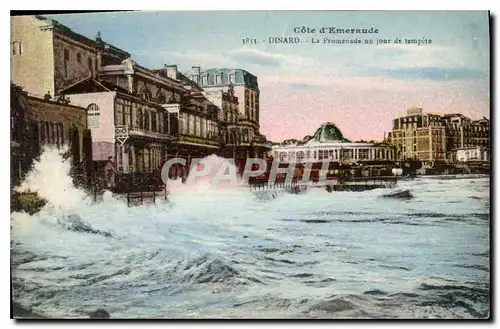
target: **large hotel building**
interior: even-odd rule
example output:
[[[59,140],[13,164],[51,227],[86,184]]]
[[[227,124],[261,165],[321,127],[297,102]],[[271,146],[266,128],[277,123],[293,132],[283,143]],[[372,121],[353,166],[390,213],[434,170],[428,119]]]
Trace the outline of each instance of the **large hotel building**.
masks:
[[[447,162],[453,162],[457,161],[456,155],[460,150],[472,148],[478,148],[483,154],[480,158],[486,161],[488,160],[489,139],[489,129],[490,123],[488,119],[472,120],[461,114],[449,114],[441,115],[426,113],[420,108],[412,107],[407,110],[407,115],[394,119],[393,122],[392,132],[389,133],[388,140],[395,148],[396,156],[396,160],[419,160],[426,164],[438,161]]]

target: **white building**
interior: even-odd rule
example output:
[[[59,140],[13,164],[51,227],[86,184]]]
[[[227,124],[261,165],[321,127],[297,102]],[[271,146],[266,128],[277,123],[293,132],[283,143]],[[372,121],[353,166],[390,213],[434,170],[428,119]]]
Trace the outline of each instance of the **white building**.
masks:
[[[296,163],[319,162],[327,159],[333,162],[337,162],[345,164],[353,164],[361,162],[376,161],[393,161],[395,157],[395,153],[392,147],[386,144],[380,143],[356,142],[350,142],[344,138],[342,134],[335,124],[329,122],[321,125],[312,137],[301,142],[287,145],[276,145],[272,147],[272,152],[274,159],[278,159],[282,163],[294,162]]]
[[[476,147],[470,147],[460,148],[456,150],[456,158],[458,162],[481,161],[489,162],[489,158],[488,149],[483,147],[478,146]]]

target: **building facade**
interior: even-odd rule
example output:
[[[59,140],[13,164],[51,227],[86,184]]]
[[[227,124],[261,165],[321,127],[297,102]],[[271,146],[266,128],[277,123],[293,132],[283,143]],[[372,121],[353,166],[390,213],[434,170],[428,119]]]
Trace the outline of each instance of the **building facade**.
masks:
[[[13,16],[11,20],[11,79],[13,83],[20,86],[31,95],[43,98],[46,94],[56,98],[60,91],[81,80],[88,77],[95,77],[101,65],[116,64],[130,56],[130,54],[103,41],[99,33],[95,41],[75,32],[54,20],[39,16]]]
[[[479,162],[489,162],[489,153],[487,148],[479,146],[475,146],[477,147],[472,147],[458,148],[456,151],[456,161],[459,162],[472,162],[470,161]]]
[[[179,107],[185,92],[180,84],[171,79],[166,79],[134,63],[131,59],[126,59],[119,65],[110,65],[102,66],[98,73],[98,80],[91,78],[85,79],[61,91],[73,102],[88,109],[88,121],[93,133],[94,159],[100,161],[115,159],[117,171],[125,173],[159,171],[168,153],[169,147],[176,141],[179,134]]]
[[[242,159],[250,157],[262,157],[270,148],[265,136],[260,133],[260,92],[257,77],[247,71],[240,69],[214,68],[202,71],[200,67],[194,66],[188,76],[198,84],[208,93],[220,90],[226,93],[230,93],[239,99],[237,105],[238,111],[233,125],[228,132],[228,140],[233,133],[236,143],[227,145],[226,151],[230,153],[234,153],[236,159]]]
[[[199,158],[214,154],[218,154],[220,150],[220,141],[221,131],[219,125],[219,118],[222,113],[222,109],[211,101],[205,94],[203,89],[196,83],[179,71],[176,65],[165,65],[164,69],[155,70],[160,76],[170,78],[176,81],[182,86],[184,93],[180,103],[179,112],[179,132],[178,139],[170,152],[171,155],[186,157],[189,162],[191,158]]]
[[[485,119],[474,121],[460,114],[447,114],[443,116],[435,114],[424,113],[421,108],[408,108],[407,115],[393,120],[393,126],[388,138],[389,143],[393,145],[396,149],[396,160],[421,160],[425,165],[435,162],[454,162],[457,148],[469,147],[479,145],[487,147],[489,144],[489,120]]]
[[[100,34],[93,40],[77,33],[54,20],[39,16],[12,17],[11,48],[12,81],[25,89],[31,96],[73,105],[86,109],[86,118],[92,133],[92,156],[95,161],[112,162],[115,169],[122,173],[150,172],[158,171],[166,160],[173,157],[185,157],[189,162],[180,175],[185,176],[191,159],[215,154],[242,160],[252,156],[262,156],[270,149],[267,140],[259,131],[259,90],[257,77],[243,70],[235,69],[212,69],[202,72],[199,67],[193,67],[191,74],[183,75],[175,65],[167,65],[160,69],[146,69],[132,60],[129,53],[105,42]]]
[[[87,126],[87,110],[81,107],[31,96],[20,88],[11,84],[11,172],[17,183],[31,167],[33,160],[39,156],[43,147],[48,144],[68,151],[71,156],[73,173],[80,177],[84,184],[88,183],[91,175],[92,149],[92,143],[90,131]]]
[[[381,143],[351,142],[344,138],[341,132],[334,123],[325,123],[320,126],[312,137],[308,141],[297,143],[284,143],[280,145],[273,145],[272,150],[273,158],[278,160],[281,163],[289,163],[304,164],[310,162],[321,162],[327,160],[335,163],[352,165],[363,163],[376,162],[393,161],[395,157],[394,149],[389,145]]]

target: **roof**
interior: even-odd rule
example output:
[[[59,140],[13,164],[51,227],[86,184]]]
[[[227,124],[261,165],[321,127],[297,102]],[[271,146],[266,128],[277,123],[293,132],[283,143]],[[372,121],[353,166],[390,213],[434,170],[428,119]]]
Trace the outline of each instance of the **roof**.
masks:
[[[102,83],[89,76],[78,81],[64,88],[59,91],[60,94],[70,94],[83,93],[104,92],[108,92],[113,89],[109,88]]]
[[[71,29],[65,25],[60,23],[54,19],[50,18],[40,15],[35,15],[34,17],[41,21],[45,21],[48,25],[54,27],[57,31],[68,34],[74,39],[92,46],[95,47],[103,48],[103,47],[107,50],[111,50],[120,53],[125,56],[130,57],[130,53],[127,52],[100,39],[97,41],[86,37],[81,34],[75,32]]]
[[[339,129],[333,122],[328,122],[321,125],[317,130],[314,135],[312,139],[310,139],[307,143],[313,142],[314,143],[318,143],[341,142],[349,142],[343,135]]]
[[[207,75],[207,82],[206,86],[212,86],[217,85],[215,82],[215,73],[223,73],[221,77],[221,85],[228,85],[232,83],[229,80],[229,75],[234,73],[234,84],[243,84],[249,88],[258,89],[258,78],[254,75],[247,71],[242,69],[226,68],[210,68],[201,72],[202,75],[205,74]],[[202,85],[203,88],[206,85]]]

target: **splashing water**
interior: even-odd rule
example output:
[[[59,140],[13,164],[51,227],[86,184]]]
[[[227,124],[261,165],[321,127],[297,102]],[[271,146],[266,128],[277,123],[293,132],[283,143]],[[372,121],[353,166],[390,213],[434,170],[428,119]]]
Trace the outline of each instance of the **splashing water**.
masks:
[[[202,317],[221,318],[483,318],[489,315],[489,178],[454,180],[418,179],[400,184],[403,189],[411,191],[413,199],[381,198],[387,191],[379,190],[360,192],[332,192],[314,189],[299,195],[283,194],[276,199],[260,200],[244,188],[224,188],[205,184],[173,186],[169,200],[131,208],[116,196],[108,193],[100,204],[89,203],[85,193],[71,185],[68,160],[62,160],[59,152],[47,148],[23,184],[23,188],[36,191],[50,203],[37,214],[11,213],[13,300],[46,316],[79,318],[99,309],[107,310],[112,318],[198,318]]]
[[[34,161],[33,167],[17,190],[21,192],[36,192],[42,198],[48,201],[51,206],[67,209],[80,206],[82,203],[88,203],[88,198],[85,192],[75,187],[70,176],[71,162],[71,158],[63,159],[63,155],[67,150],[58,148],[51,146],[44,146],[40,158]]]

